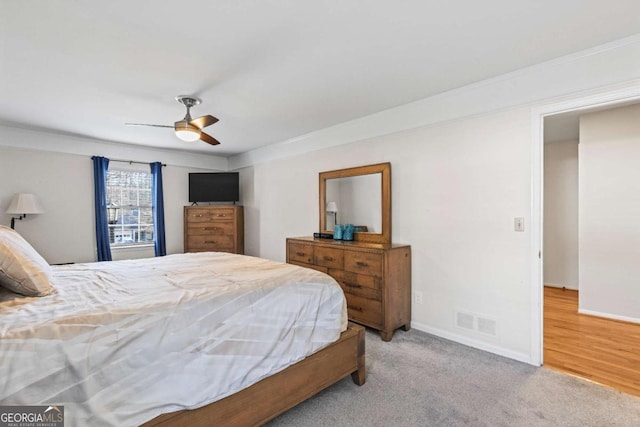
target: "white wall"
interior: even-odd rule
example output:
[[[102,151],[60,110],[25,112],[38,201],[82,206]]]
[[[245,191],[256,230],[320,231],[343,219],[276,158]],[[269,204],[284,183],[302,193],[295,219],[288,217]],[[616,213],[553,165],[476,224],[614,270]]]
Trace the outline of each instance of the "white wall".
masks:
[[[577,290],[578,286],[578,140],[571,140],[544,144],[544,252],[545,256],[544,269],[544,283],[549,286],[564,287]]]
[[[542,151],[538,145],[542,127],[541,112],[554,113],[595,104],[640,97],[640,38],[639,34],[630,37],[470,85],[229,158],[230,169],[242,170],[241,182],[251,196],[242,198],[252,218],[246,222],[246,248],[248,253],[274,259],[284,260],[286,236],[310,235],[317,227],[317,172],[352,166],[391,161],[393,173],[393,241],[411,244],[413,249],[413,289],[424,291],[425,305],[413,305],[413,327],[502,355],[536,364],[541,363],[542,323],[542,273],[538,253],[542,250],[541,207]],[[453,313],[456,309],[496,319],[497,338],[453,327]],[[513,232],[513,217],[525,217],[525,233]]]
[[[30,215],[22,221],[16,221],[16,230],[22,234],[49,263],[80,262],[91,262],[96,260],[93,202],[93,174],[92,163],[89,156],[26,150],[0,146],[0,224],[10,225],[11,215],[4,214],[15,192],[33,192],[40,200],[46,213],[38,215]],[[179,253],[183,251],[183,206],[188,204],[188,172],[204,170],[169,165],[163,169],[163,179],[165,210],[166,244],[168,253]],[[113,259],[154,256],[153,247],[144,249],[122,249],[113,251]],[[171,162],[167,156],[156,157],[150,149],[148,161]],[[40,140],[42,144],[47,144],[47,134],[41,134]],[[112,163],[115,168],[122,164]]]
[[[579,303],[581,312],[640,322],[640,104],[585,115],[580,118],[579,169],[580,191],[579,211],[580,219],[579,233],[580,279]]]
[[[14,193],[21,192],[33,193],[40,201],[45,213],[37,215],[30,215],[22,221],[16,221],[15,228],[50,263],[95,261],[95,240],[93,228],[93,179],[91,162],[87,157],[40,152],[26,151],[0,147],[0,222],[4,225],[9,225],[11,216],[5,213]]]
[[[526,360],[530,351],[529,242],[527,235],[513,231],[513,217],[527,217],[530,209],[530,109],[524,108],[394,134],[241,169],[241,175],[253,178],[255,199],[242,201],[246,206],[259,211],[259,221],[246,224],[247,241],[258,239],[258,245],[248,245],[249,253],[277,260],[285,260],[285,238],[311,234],[318,227],[318,172],[389,161],[392,165],[393,242],[412,244],[412,290],[425,292],[425,305],[413,306],[413,324],[423,329],[463,340],[481,340],[516,358]],[[454,310],[483,314],[497,321],[497,337],[481,336],[454,326]]]

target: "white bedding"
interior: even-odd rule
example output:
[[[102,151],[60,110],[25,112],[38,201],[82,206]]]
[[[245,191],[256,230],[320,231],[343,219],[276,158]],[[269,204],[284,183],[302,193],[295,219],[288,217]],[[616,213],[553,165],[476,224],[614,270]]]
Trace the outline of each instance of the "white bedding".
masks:
[[[257,258],[221,253],[196,253],[149,259],[60,266],[53,269],[53,293],[45,298],[22,297],[0,288],[0,404],[65,404],[65,426],[138,425],[162,413],[202,406],[225,397],[285,368],[335,341],[347,325],[346,303],[339,285],[329,276],[307,269]]]

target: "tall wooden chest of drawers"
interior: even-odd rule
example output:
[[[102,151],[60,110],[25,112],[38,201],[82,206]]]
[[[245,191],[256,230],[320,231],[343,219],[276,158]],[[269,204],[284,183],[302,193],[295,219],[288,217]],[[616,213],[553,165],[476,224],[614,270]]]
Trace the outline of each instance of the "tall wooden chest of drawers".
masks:
[[[410,330],[411,314],[411,247],[407,245],[383,244],[352,241],[336,241],[328,239],[315,239],[311,237],[287,238],[287,262],[293,264],[322,271],[332,276],[341,286],[346,296],[349,320],[380,330],[382,340],[390,341],[395,330],[401,326],[404,330]]]
[[[214,206],[184,206],[184,252],[198,252],[211,251],[226,252],[244,254],[244,230],[243,207],[232,205],[218,205]]]

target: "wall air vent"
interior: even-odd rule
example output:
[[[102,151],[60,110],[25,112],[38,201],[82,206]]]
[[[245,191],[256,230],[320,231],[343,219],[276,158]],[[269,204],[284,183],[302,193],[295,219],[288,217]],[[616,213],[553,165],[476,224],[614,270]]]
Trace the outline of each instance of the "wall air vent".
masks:
[[[462,328],[474,330],[475,329],[474,325],[474,321],[475,317],[471,314],[458,311],[457,313],[456,311],[456,326]]]
[[[493,336],[497,336],[497,325],[496,320],[473,313],[456,310],[455,313],[455,325],[460,328],[474,331]]]
[[[478,331],[489,335],[496,336],[496,321],[492,319],[477,317],[477,329]]]

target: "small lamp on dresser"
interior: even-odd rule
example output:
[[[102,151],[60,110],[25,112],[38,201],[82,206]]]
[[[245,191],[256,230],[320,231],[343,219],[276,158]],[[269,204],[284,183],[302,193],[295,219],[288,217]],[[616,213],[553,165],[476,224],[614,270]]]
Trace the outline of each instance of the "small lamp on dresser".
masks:
[[[21,220],[26,217],[27,214],[38,214],[45,213],[35,195],[28,193],[15,193],[6,214],[19,215],[18,217],[11,217],[11,228],[15,229],[15,219]]]
[[[327,203],[326,208],[326,212],[334,215],[334,229],[337,224],[337,214],[338,210],[337,205],[335,201],[331,201]]]

